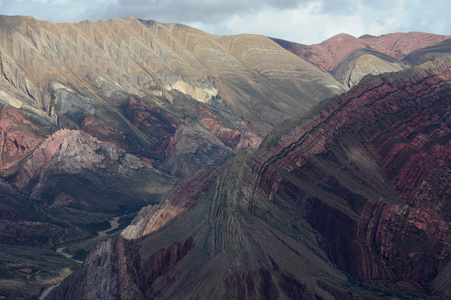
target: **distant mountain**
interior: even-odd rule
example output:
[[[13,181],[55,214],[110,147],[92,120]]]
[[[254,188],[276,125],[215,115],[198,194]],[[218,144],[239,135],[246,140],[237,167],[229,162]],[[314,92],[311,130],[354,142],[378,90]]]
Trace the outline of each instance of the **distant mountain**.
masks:
[[[49,299],[178,299],[182,298],[247,299],[360,299],[392,297],[404,298],[451,297],[449,276],[451,243],[450,213],[451,121],[450,115],[451,83],[451,59],[447,58],[405,71],[377,76],[366,80],[349,92],[325,102],[309,115],[289,120],[274,130],[263,142],[260,148],[239,153],[218,171],[198,173],[192,180],[187,179],[179,183],[160,205],[144,209],[116,241],[101,244],[88,257],[84,264],[51,293]]]
[[[347,34],[339,34],[319,44],[311,45],[304,45],[278,39],[272,39],[284,48],[317,66],[322,70],[330,72],[338,81],[347,86],[351,87],[358,83],[365,75],[370,74],[374,75],[389,72],[397,71],[451,54],[451,36],[438,35],[418,32],[412,32],[408,33],[398,33],[383,35],[378,37],[367,35],[356,38]]]

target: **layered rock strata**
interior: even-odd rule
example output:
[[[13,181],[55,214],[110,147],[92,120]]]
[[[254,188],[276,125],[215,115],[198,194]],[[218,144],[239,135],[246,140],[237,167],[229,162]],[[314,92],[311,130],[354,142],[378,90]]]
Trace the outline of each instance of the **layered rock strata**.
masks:
[[[286,44],[286,47],[290,47],[290,50],[299,56],[316,65],[321,69],[330,71],[337,67],[338,64],[356,50],[361,49],[371,49],[389,56],[401,61],[408,55],[414,51],[424,48],[433,46],[451,38],[449,36],[432,34],[417,32],[411,32],[407,33],[396,33],[377,36],[373,36],[367,35],[357,38],[347,34],[339,34],[319,44],[310,45],[294,44]]]
[[[163,194],[171,185],[171,179],[155,169],[149,164],[113,145],[103,143],[81,131],[61,130],[41,142],[29,157],[20,161],[21,167],[19,172],[10,175],[6,174],[8,184],[17,190],[27,193],[35,199],[44,199],[50,206],[63,206],[72,205],[87,208],[117,209],[116,205],[127,203],[131,204],[135,201],[146,203],[146,198],[153,194]],[[79,190],[80,185],[84,185],[84,191]],[[110,188],[111,184],[115,188]]]
[[[223,119],[219,124],[229,130],[237,130],[244,135],[251,131],[261,138],[275,125],[287,118],[306,111],[321,100],[344,91],[343,87],[330,75],[293,56],[267,37],[247,35],[228,37],[214,36],[186,26],[175,24],[164,25],[157,22],[139,20],[132,17],[105,21],[56,24],[36,20],[29,17],[15,17],[1,16],[0,21],[1,29],[0,50],[1,71],[0,90],[0,102],[50,118],[60,128],[81,129],[103,141],[112,142],[134,154],[156,160],[162,160],[160,147],[176,132],[174,127],[182,124],[196,130],[215,135],[198,115],[199,107]],[[242,119],[253,124],[252,130],[242,124]],[[140,118],[148,123],[142,128],[139,124]],[[157,127],[150,130],[150,123]]]
[[[160,218],[155,231],[141,229],[153,227],[137,226],[155,218],[155,210],[143,211],[127,233],[131,240],[120,237],[108,250],[92,253],[86,263],[49,295],[49,299],[86,297],[88,292],[105,299],[168,299],[173,297],[238,299],[259,298],[304,298],[341,299],[400,296],[423,298],[430,296],[449,297],[449,260],[451,248],[450,223],[450,173],[451,125],[449,100],[451,96],[451,60],[444,59],[404,72],[367,78],[350,92],[326,102],[308,116],[287,121],[271,133],[258,149],[241,153],[226,163],[217,177],[201,184],[201,192],[196,192],[192,184],[185,183],[193,200],[185,199],[177,205],[182,209],[170,221]],[[176,203],[173,197],[164,203]],[[88,282],[85,274],[94,274]],[[78,288],[87,285],[88,291]]]
[[[219,37],[182,25],[139,20],[133,17],[92,22],[54,24],[29,17],[0,16],[0,175],[0,211],[1,244],[13,247],[19,245],[26,254],[30,245],[40,247],[38,253],[51,253],[62,247],[82,259],[94,241],[104,239],[103,233],[112,236],[118,232],[106,232],[112,216],[122,227],[141,206],[159,202],[167,190],[182,177],[206,169],[213,170],[240,150],[257,147],[264,135],[283,120],[308,110],[323,99],[340,93],[346,89],[330,75],[286,51],[268,38],[254,35]],[[25,292],[36,294],[45,282],[23,274],[22,269],[56,275],[55,280],[61,280],[60,274],[68,275],[74,261],[56,267],[50,255],[48,260],[24,254],[27,265],[15,268],[15,264],[2,260],[0,270],[6,279],[0,279],[0,296],[23,298],[22,285],[30,286]]]
[[[451,55],[451,48],[449,47],[451,36],[438,35],[416,32],[410,32],[408,33],[398,33],[376,36],[365,35],[357,38],[347,34],[339,34],[319,44],[309,45],[304,45],[278,39],[274,39],[278,44],[321,69],[330,72],[336,79],[347,87],[351,87],[355,85],[367,74],[375,75],[387,72],[392,72],[397,71],[445,56]]]

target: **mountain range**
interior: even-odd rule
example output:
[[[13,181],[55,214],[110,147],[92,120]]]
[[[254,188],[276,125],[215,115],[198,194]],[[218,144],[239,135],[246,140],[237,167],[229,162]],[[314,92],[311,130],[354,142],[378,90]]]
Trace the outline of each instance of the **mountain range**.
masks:
[[[0,161],[0,239],[3,265],[0,269],[0,296],[9,299],[37,297],[45,290],[48,299],[154,299],[204,298],[243,299],[361,299],[383,297],[413,298],[450,297],[450,184],[451,138],[450,100],[451,37],[424,33],[400,33],[356,38],[343,33],[317,45],[306,45],[257,35],[215,36],[184,25],[140,20],[133,17],[94,22],[56,24],[27,17],[0,16],[0,145],[2,149]],[[70,274],[58,287],[48,289]]]

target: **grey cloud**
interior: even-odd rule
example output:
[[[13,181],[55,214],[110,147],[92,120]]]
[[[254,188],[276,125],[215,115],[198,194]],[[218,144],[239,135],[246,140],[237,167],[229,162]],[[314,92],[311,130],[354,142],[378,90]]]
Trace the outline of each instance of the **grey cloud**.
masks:
[[[99,5],[93,1],[88,0],[74,1],[68,1],[65,3],[53,3],[51,0],[46,3],[41,3],[37,1],[25,0],[21,2],[13,1],[0,1],[0,14],[13,15],[32,16],[40,20],[49,20],[53,22],[77,22],[85,19],[89,19],[89,14],[92,13],[98,12]]]
[[[193,1],[175,0],[165,0],[167,1],[157,0],[150,1],[142,0],[136,0],[132,1],[126,0],[120,0],[114,5],[109,6],[105,14],[116,17],[132,15],[144,19],[152,19],[163,22],[170,22],[187,23],[191,22],[212,23],[217,23],[236,15],[246,15],[260,10],[264,8],[281,9],[286,9],[293,8],[306,1],[292,0],[251,0],[247,1],[239,0],[232,0],[228,1],[220,0],[197,0]]]
[[[318,37],[312,35],[324,34],[321,38],[327,38],[342,31],[357,35],[363,30],[375,35],[399,31],[420,31],[450,35],[451,21],[448,14],[451,9],[451,1],[439,0],[417,1],[393,0],[240,0],[87,0],[68,1],[59,4],[53,0],[48,0],[45,4],[40,0],[7,1],[0,0],[0,14],[13,15],[30,15],[38,19],[56,22],[77,22],[88,19],[93,21],[120,17],[133,16],[146,20],[151,19],[164,23],[175,22],[194,26],[211,33],[218,34],[256,33],[283,37],[292,41],[314,40],[318,42]],[[302,19],[297,20],[292,12],[297,12],[302,15]],[[230,26],[239,20],[242,27]],[[315,24],[315,31],[309,28],[310,24]],[[275,20],[271,14],[283,19]],[[262,13],[268,20],[259,18]],[[343,20],[349,20],[349,24],[343,23]],[[308,12],[307,16],[301,12]]]
[[[325,0],[317,2],[319,3],[316,13],[320,14],[324,14],[347,15],[355,13],[358,7],[358,1],[354,0],[353,1],[347,0]]]
[[[321,14],[330,15],[349,15],[361,12],[362,7],[366,12],[380,15],[379,14],[383,11],[386,11],[386,13],[390,14],[390,11],[397,7],[398,5],[396,0],[376,0],[378,1],[370,0],[317,0],[318,6],[317,13]],[[410,3],[402,6],[404,6],[407,8],[413,4]]]

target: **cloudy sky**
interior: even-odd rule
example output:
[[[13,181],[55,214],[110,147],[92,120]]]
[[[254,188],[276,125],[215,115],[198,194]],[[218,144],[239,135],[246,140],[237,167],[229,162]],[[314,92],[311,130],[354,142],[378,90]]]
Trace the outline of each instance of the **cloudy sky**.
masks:
[[[174,22],[189,25],[211,33],[224,35],[228,34],[249,33],[261,34],[306,44],[318,43],[336,34],[344,32],[357,37],[364,34],[378,35],[395,32],[420,31],[441,34],[451,35],[451,1],[447,0],[319,0],[75,0],[0,0],[0,14],[9,15],[29,15],[41,20],[49,20],[55,22],[77,22],[87,19],[93,21],[112,18],[131,16],[147,20],[151,19],[165,23]]]

